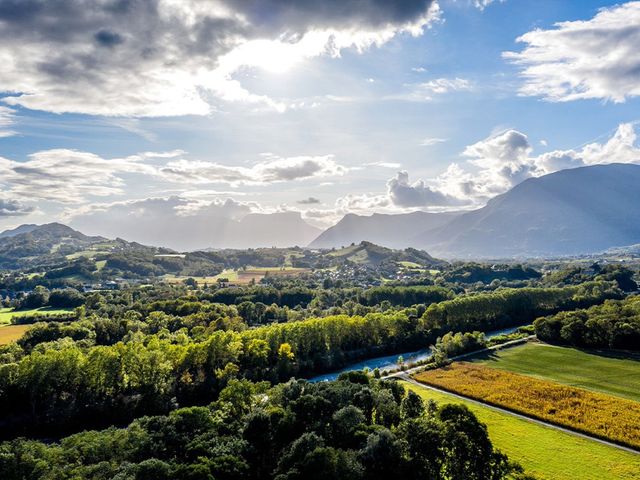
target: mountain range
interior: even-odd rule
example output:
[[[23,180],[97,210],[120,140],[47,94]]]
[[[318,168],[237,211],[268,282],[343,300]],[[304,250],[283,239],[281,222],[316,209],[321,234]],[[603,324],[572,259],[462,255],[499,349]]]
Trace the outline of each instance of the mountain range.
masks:
[[[418,211],[406,214],[375,214],[368,216],[362,216],[354,214],[347,214],[335,225],[327,229],[308,245],[312,248],[333,248],[366,241],[391,248],[404,248],[417,245],[411,241],[416,234],[416,227],[425,230],[441,227],[460,214],[458,213],[431,213]]]
[[[313,241],[310,246],[329,248],[373,238],[379,244],[396,248],[411,247],[425,249],[435,256],[449,258],[489,258],[555,256],[595,253],[615,247],[640,243],[640,166],[631,164],[608,164],[564,170],[540,177],[527,179],[507,192],[492,199],[483,208],[463,213],[448,213],[356,216],[348,215]]]
[[[632,164],[609,164],[569,169],[527,180],[491,200],[483,207],[473,211],[438,213],[416,212],[405,214],[346,215],[335,225],[323,231],[306,223],[298,212],[283,212],[271,214],[249,214],[238,220],[214,218],[209,221],[204,218],[195,221],[180,217],[170,224],[139,220],[133,240],[148,245],[160,245],[179,251],[225,248],[287,247],[297,245],[317,249],[338,248],[368,242],[393,249],[418,248],[442,258],[496,258],[558,256],[594,253],[640,243],[640,166]],[[104,237],[90,237],[63,225],[54,223],[42,226],[27,224],[0,233],[0,266],[4,265],[2,257],[12,262],[21,257],[56,253],[63,254],[81,250],[95,243],[105,241]],[[114,222],[105,226],[105,233],[124,237],[129,224]]]

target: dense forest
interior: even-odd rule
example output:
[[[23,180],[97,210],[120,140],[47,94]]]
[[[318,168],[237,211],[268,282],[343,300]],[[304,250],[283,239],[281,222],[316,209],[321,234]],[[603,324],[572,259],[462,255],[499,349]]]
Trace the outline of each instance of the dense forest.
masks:
[[[137,419],[127,427],[83,432],[50,444],[21,439],[0,444],[0,477],[6,480],[45,478],[53,480],[75,478],[102,480],[114,479],[167,480],[171,479],[204,480],[275,479],[279,480],[344,479],[387,479],[397,475],[407,479],[486,480],[525,478],[520,467],[493,448],[485,427],[464,406],[425,404],[414,392],[407,393],[395,382],[377,381],[362,373],[351,373],[334,382],[313,384],[302,381],[290,381],[271,388],[263,384],[233,379],[220,393],[219,398],[208,406],[176,409],[166,416],[147,416]]]
[[[357,359],[426,347],[448,332],[483,331],[526,323],[538,316],[599,303],[608,298],[620,298],[620,292],[613,282],[591,282],[583,285],[541,289],[530,288],[510,289],[459,297],[429,305],[418,305],[356,315],[337,315],[271,324],[250,328],[238,314],[239,306],[197,301],[188,297],[181,300],[153,300],[154,293],[135,299],[121,293],[117,297],[124,303],[119,310],[117,302],[101,303],[95,296],[77,311],[78,320],[70,323],[56,321],[38,324],[16,343],[0,349],[0,400],[3,406],[0,416],[3,432],[56,431],[123,423],[143,414],[165,413],[178,406],[202,405],[214,400],[231,379],[240,378],[281,382],[295,376],[306,376],[336,369]],[[397,296],[397,289],[391,289],[389,294]]]
[[[640,351],[640,297],[634,296],[621,300],[610,300],[601,305],[595,305],[588,309],[561,312],[555,315],[538,319],[534,322],[536,334],[541,340],[553,343],[559,343],[588,348],[608,348]]]

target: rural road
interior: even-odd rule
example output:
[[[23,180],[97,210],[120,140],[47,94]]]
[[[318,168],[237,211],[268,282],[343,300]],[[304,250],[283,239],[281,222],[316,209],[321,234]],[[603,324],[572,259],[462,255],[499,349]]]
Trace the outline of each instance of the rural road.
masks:
[[[496,350],[510,347],[523,344],[536,338],[535,334],[524,338],[513,340],[482,349],[483,350],[477,350],[456,356],[450,358],[449,361],[456,361]],[[403,371],[401,370],[381,376],[382,379],[389,379],[401,377],[405,374],[410,375],[417,373],[423,369],[425,365],[420,365]]]
[[[592,436],[578,432],[540,420],[499,407],[488,404],[474,399],[421,383],[415,380],[406,372],[399,372],[389,377],[400,379],[422,388],[429,389],[484,407],[528,421],[546,427],[558,430],[571,435],[589,440],[627,452],[640,455],[640,451]]]

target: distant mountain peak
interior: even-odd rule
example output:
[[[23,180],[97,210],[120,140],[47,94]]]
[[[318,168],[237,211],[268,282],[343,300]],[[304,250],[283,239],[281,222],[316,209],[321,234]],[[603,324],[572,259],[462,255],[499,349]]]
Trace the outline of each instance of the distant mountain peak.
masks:
[[[640,242],[640,213],[636,207],[640,202],[640,165],[613,163],[564,170],[540,177],[527,179],[507,192],[492,199],[482,208],[461,215],[442,227],[427,232],[419,236],[419,244],[437,255],[460,258],[483,257],[503,258],[508,257],[570,255],[600,252],[614,246],[627,245]]]
[[[433,213],[417,211],[404,214],[388,214],[376,213],[367,216],[348,213],[335,225],[326,230],[308,245],[312,248],[330,248],[344,246],[352,244],[359,244],[363,241],[367,241],[377,245],[393,248],[404,248],[411,245],[418,246],[409,242],[420,233],[428,229],[439,227],[453,218],[459,213]]]

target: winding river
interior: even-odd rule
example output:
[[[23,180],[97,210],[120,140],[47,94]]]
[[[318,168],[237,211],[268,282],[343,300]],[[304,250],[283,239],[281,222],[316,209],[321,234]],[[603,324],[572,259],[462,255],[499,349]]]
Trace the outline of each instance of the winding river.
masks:
[[[351,364],[339,370],[333,372],[320,375],[310,378],[309,381],[313,382],[328,381],[335,380],[341,373],[361,370],[365,368],[372,370],[376,368],[381,370],[388,369],[394,369],[399,368],[397,360],[402,355],[405,365],[427,359],[432,353],[430,348],[420,350],[400,353],[386,356],[372,358]],[[489,339],[500,335],[509,334],[514,332],[521,326],[517,326],[486,333],[486,338]]]

